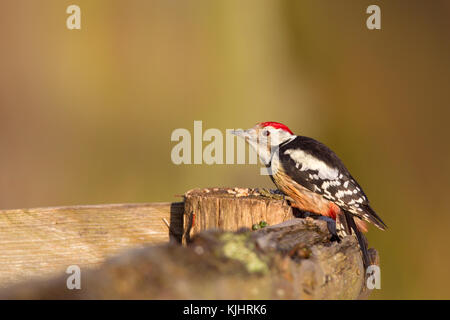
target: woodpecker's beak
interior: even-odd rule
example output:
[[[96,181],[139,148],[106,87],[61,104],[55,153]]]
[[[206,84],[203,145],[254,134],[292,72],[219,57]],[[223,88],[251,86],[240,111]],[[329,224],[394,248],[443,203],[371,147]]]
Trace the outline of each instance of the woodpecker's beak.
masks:
[[[237,130],[231,131],[232,134],[242,138],[246,140],[252,140],[252,139],[255,135],[255,130],[253,129],[243,130],[239,129],[241,130]]]

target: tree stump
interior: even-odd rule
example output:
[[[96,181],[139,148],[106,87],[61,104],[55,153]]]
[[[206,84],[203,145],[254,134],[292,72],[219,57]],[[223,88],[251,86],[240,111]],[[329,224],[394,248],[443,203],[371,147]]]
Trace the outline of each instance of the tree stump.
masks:
[[[261,221],[265,221],[269,225],[275,225],[294,218],[293,211],[286,200],[280,199],[281,200],[272,199],[262,196],[256,189],[242,188],[208,188],[204,189],[193,189],[184,194],[185,204],[183,243],[189,242],[192,236],[204,230],[217,229],[231,231],[236,231],[242,228],[250,228]]]

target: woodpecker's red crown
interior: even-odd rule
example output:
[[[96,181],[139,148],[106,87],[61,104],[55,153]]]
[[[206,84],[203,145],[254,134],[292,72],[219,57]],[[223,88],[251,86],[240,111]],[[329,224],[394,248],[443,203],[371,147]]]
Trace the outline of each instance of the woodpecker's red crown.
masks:
[[[285,125],[281,123],[275,122],[263,122],[258,124],[261,128],[272,127],[276,129],[280,129],[285,131],[293,135],[293,132]]]

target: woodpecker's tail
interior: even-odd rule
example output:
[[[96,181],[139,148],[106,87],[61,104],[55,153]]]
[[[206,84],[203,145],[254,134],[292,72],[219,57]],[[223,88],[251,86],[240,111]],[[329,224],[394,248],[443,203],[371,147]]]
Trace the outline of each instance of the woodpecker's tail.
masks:
[[[342,238],[345,236],[350,235],[354,232],[358,240],[359,245],[362,253],[363,262],[364,264],[364,268],[367,268],[370,264],[370,258],[368,252],[367,242],[366,242],[365,238],[357,226],[354,219],[353,215],[348,211],[344,211],[344,213],[336,215],[336,228],[338,236]]]
[[[367,205],[363,205],[362,208],[367,215],[368,213],[368,216],[364,217],[368,220],[367,221],[372,223],[377,227],[382,230],[386,230],[387,228],[387,226],[381,219],[377,214],[370,206],[369,204],[365,204]]]

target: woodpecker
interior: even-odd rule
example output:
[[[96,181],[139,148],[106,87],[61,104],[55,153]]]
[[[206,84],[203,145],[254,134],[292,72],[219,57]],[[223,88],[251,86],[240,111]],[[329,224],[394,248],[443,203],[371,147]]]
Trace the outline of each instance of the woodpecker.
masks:
[[[372,223],[381,230],[385,230],[387,226],[370,206],[368,198],[361,187],[349,172],[343,163],[334,152],[322,143],[309,137],[295,135],[286,125],[276,122],[263,122],[248,130],[235,130],[234,134],[245,139],[256,152],[269,171],[270,177],[278,189],[285,195],[291,199],[291,206],[301,210],[330,218],[335,221],[337,237],[340,239],[354,232],[357,238],[361,249],[364,264],[366,268],[370,263],[367,247],[361,232],[367,232],[366,222]]]

